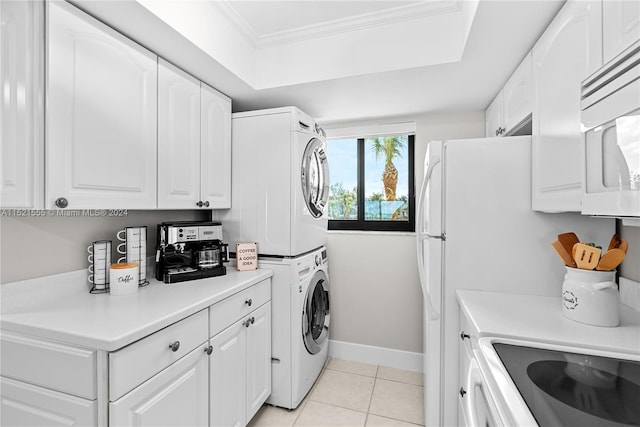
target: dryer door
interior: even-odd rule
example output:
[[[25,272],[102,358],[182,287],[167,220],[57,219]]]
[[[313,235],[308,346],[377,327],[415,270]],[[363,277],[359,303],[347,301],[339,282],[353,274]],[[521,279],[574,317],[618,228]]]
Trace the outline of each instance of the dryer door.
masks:
[[[307,351],[311,354],[316,354],[321,351],[328,337],[330,316],[329,303],[329,285],[327,277],[323,270],[318,270],[311,279],[304,302],[302,317],[302,328],[303,340]]]
[[[329,169],[324,142],[316,138],[312,138],[308,143],[305,149],[302,161],[301,181],[303,194],[307,207],[312,216],[319,219],[323,214],[329,195]]]

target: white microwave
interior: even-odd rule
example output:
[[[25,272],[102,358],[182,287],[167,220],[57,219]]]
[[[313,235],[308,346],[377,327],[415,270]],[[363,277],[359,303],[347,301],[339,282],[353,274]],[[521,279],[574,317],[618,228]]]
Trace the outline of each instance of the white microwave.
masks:
[[[584,135],[585,183],[585,193],[582,199],[582,215],[599,215],[626,218],[640,218],[640,40],[587,79],[582,83],[581,118]]]

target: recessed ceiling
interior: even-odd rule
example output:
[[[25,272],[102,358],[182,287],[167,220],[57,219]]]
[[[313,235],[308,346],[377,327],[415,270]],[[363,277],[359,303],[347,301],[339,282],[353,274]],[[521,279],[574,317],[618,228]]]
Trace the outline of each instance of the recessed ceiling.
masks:
[[[365,16],[424,2],[408,1],[284,1],[226,1],[246,23],[250,27],[257,37],[265,37],[276,34],[288,32],[314,26],[325,25],[330,22],[340,21],[352,18]]]
[[[295,105],[322,122],[331,122],[461,111],[484,110],[539,37],[563,4],[564,0],[381,1],[373,0],[342,1],[146,0],[102,1],[96,0],[71,0],[76,4],[232,98],[234,112],[290,105]]]

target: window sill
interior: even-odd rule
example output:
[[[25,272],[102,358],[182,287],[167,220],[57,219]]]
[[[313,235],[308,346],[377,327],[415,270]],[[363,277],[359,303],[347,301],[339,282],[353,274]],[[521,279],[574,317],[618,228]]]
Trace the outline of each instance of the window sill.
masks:
[[[388,231],[366,230],[327,230],[328,234],[355,235],[365,235],[394,236],[408,236],[415,237],[416,233],[407,231]]]

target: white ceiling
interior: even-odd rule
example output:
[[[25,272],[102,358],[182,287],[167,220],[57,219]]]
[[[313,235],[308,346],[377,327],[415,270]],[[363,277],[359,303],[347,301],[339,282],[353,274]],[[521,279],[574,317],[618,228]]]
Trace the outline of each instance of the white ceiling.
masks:
[[[429,49],[445,46],[453,39],[444,29],[426,38],[416,36],[423,28],[411,28],[416,22],[424,27],[424,22],[413,18],[410,11],[433,9],[428,19],[444,20],[452,6],[459,11],[475,3],[468,0],[461,1],[303,0],[274,1],[216,0],[207,1],[175,0],[98,1],[93,0],[71,0],[83,8],[231,97],[234,112],[290,105],[296,105],[313,117],[324,123],[379,118],[388,118],[421,114],[481,110],[485,109],[561,7],[564,0],[479,0],[466,40],[462,37],[458,58],[443,60],[442,55],[429,63]],[[398,21],[404,25],[402,31],[393,32],[394,41],[404,41],[401,47],[413,57],[425,56],[424,65],[410,65],[412,58],[385,63],[385,56],[366,68],[350,74],[341,70],[331,77],[331,56],[336,53],[335,45],[322,56],[323,42],[337,34],[362,44],[355,50],[352,45],[338,53],[349,62],[360,50],[375,52],[379,45],[371,45],[371,37],[357,37],[357,30],[367,25],[368,31],[396,29]],[[255,84],[267,70],[245,53],[278,48],[281,52],[301,46],[315,46],[303,55],[294,56],[301,63],[284,70],[291,73],[281,83],[269,85]],[[192,8],[191,18],[185,14],[180,25],[170,25],[154,8],[159,4],[175,7]],[[297,66],[308,63],[327,68],[329,72],[305,82],[304,76],[296,76]],[[201,38],[202,42],[192,42],[211,29],[221,31],[218,37]],[[394,27],[386,26],[385,17],[393,18]],[[200,23],[203,29],[198,34],[195,29]],[[431,21],[434,29],[439,21]],[[218,15],[206,15],[215,10]],[[210,17],[221,19],[214,23]],[[271,71],[277,79],[278,71]],[[313,44],[301,44],[305,40]]]

